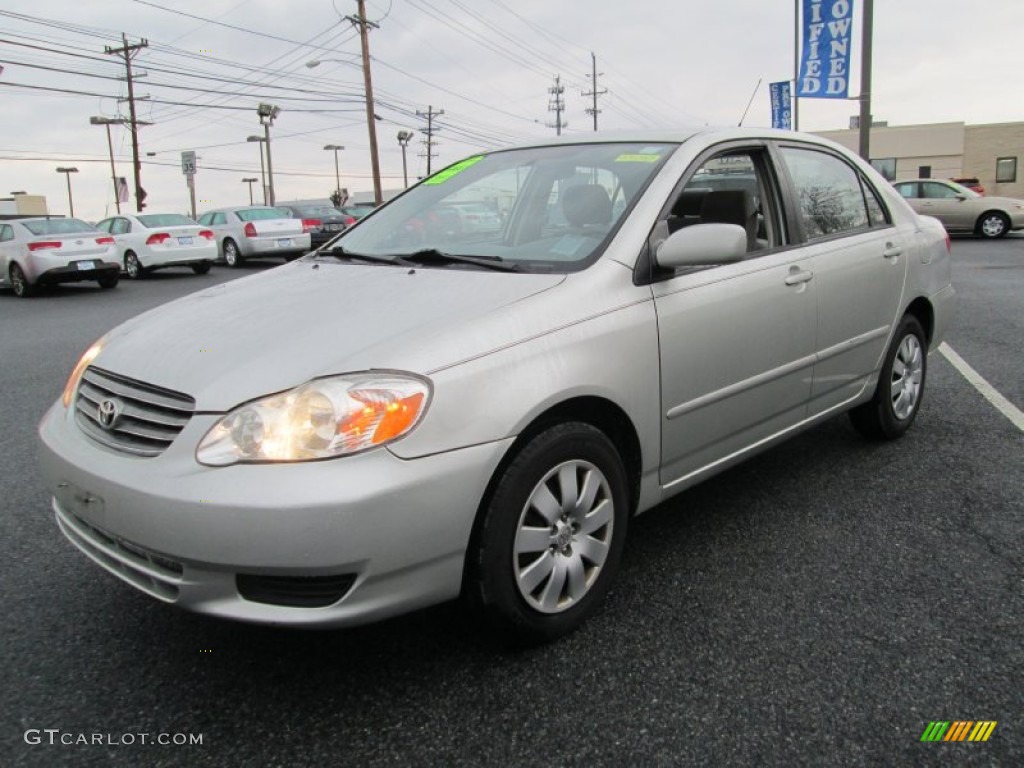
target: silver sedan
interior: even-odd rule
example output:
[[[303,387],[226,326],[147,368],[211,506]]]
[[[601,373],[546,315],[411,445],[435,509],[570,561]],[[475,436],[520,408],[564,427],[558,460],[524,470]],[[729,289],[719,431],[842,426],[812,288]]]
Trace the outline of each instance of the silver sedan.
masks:
[[[949,233],[973,233],[986,238],[996,238],[1004,236],[1010,231],[1024,228],[1024,200],[982,195],[955,182],[936,179],[918,179],[914,180],[894,182],[894,186],[917,213],[934,217],[941,221]]]
[[[836,144],[790,131],[702,130],[539,144],[475,155],[432,175],[318,252],[282,268],[203,291],[148,313],[145,335],[131,325],[115,328],[86,351],[41,426],[43,468],[58,526],[72,543],[101,567],[156,599],[207,614],[256,622],[308,626],[352,626],[463,596],[503,632],[533,643],[560,637],[592,615],[613,583],[631,517],[780,441],[843,412],[870,439],[897,439],[911,427],[923,403],[928,353],[944,339],[952,297],[948,240],[938,220],[918,216],[872,167]],[[495,231],[453,233],[443,214],[461,201],[485,199],[507,214]]]
[[[241,206],[218,209],[206,212],[198,218],[198,223],[213,230],[219,249],[220,255],[229,267],[238,267],[246,258],[277,256],[289,261],[309,251],[311,246],[310,233],[304,229],[302,221],[291,217],[289,213],[281,209],[265,206]]]

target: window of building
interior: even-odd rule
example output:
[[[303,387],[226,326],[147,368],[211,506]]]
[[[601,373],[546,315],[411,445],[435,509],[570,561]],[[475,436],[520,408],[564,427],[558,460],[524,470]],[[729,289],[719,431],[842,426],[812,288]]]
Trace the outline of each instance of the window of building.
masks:
[[[891,181],[895,180],[896,176],[896,158],[881,158],[871,160],[870,163],[886,180]]]
[[[931,178],[931,174],[932,168],[930,165],[919,166],[918,178],[924,179]]]
[[[1017,157],[1002,157],[997,159],[996,164],[996,183],[1009,183],[1016,182],[1017,170]]]

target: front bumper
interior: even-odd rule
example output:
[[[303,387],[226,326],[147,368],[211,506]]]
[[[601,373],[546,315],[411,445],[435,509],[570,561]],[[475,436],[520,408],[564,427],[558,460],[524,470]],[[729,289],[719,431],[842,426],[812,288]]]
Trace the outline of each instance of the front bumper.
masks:
[[[103,568],[154,597],[198,612],[254,622],[312,626],[351,626],[454,598],[460,591],[465,552],[477,509],[488,480],[512,440],[471,447],[414,460],[402,460],[384,448],[336,460],[291,464],[206,468],[194,462],[193,449],[218,416],[197,413],[162,456],[141,460],[102,447],[79,430],[72,415],[57,402],[40,425],[43,470],[60,527],[72,542]],[[268,602],[244,586],[251,577],[337,581],[349,584],[336,601],[315,608]]]

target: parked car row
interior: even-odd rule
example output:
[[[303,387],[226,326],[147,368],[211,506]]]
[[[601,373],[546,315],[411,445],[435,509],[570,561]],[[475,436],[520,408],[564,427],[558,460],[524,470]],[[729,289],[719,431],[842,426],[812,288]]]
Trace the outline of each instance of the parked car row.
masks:
[[[287,204],[279,206],[242,206],[222,208],[204,213],[197,221],[178,213],[148,213],[120,214],[93,224],[77,219],[49,217],[23,218],[0,222],[0,286],[8,287],[19,297],[31,295],[36,287],[68,282],[97,281],[102,288],[115,288],[122,272],[132,279],[141,279],[153,271],[170,267],[189,267],[195,274],[206,274],[217,260],[235,268],[248,258],[279,256],[289,261],[330,241],[373,209],[355,208],[358,214],[325,206]]]

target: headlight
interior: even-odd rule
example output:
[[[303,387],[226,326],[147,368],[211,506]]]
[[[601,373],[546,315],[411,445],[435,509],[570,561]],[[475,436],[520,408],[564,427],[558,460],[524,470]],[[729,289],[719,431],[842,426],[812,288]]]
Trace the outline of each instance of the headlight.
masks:
[[[105,341],[105,336],[90,346],[82,355],[76,364],[67,381],[63,391],[62,401],[65,408],[69,407],[71,403],[75,392],[85,370],[96,358],[99,354]]]
[[[336,457],[383,445],[409,432],[418,422],[425,410],[430,396],[429,383],[410,375],[386,373],[366,373],[316,379],[292,390],[240,406],[221,418],[205,435],[196,452],[196,459],[204,465],[221,466],[247,462],[295,462]]]

